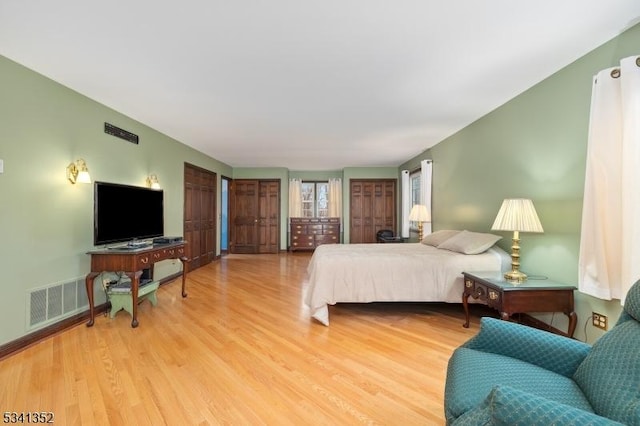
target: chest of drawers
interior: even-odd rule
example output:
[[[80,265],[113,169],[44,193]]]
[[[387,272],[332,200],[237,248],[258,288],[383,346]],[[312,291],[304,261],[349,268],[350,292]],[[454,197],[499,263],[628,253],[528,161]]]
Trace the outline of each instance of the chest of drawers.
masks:
[[[290,247],[291,251],[302,250],[312,250],[322,244],[335,244],[340,242],[340,218],[290,218],[290,234],[291,242]]]

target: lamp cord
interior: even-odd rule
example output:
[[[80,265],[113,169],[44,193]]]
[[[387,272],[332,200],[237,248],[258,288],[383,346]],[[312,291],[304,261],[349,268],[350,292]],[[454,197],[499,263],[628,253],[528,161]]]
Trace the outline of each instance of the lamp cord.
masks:
[[[586,343],[588,341],[587,332],[587,327],[589,323],[593,320],[593,315],[590,315],[585,322],[584,327],[584,332],[585,338],[584,342]]]

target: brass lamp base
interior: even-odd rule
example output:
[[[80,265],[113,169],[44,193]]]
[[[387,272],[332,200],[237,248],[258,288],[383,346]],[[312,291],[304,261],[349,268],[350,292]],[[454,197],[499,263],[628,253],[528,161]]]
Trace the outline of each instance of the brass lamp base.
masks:
[[[511,282],[517,283],[521,283],[527,280],[527,275],[517,270],[512,270],[512,271],[505,273],[504,276],[505,280]]]
[[[527,280],[527,276],[519,270],[520,265],[519,260],[520,256],[519,235],[519,231],[514,231],[512,242],[512,251],[511,255],[512,261],[512,270],[508,272],[504,275],[505,280],[510,282],[517,283],[521,283]]]
[[[423,238],[423,224],[422,222],[418,222],[418,242],[421,242]]]

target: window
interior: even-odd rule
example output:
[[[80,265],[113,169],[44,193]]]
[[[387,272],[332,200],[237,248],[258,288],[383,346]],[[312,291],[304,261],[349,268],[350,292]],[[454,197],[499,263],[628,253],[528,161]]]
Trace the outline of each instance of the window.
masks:
[[[413,206],[421,203],[421,170],[418,170],[410,174],[410,193],[411,201],[410,199],[411,206],[409,212]],[[413,230],[417,230],[417,222],[412,221],[410,227]]]
[[[410,185],[411,203],[411,207],[417,204],[420,204],[420,198],[421,190],[420,186],[421,180],[421,171],[419,170],[410,174]]]
[[[328,217],[328,191],[329,187],[328,182],[302,182],[302,201],[303,217]]]

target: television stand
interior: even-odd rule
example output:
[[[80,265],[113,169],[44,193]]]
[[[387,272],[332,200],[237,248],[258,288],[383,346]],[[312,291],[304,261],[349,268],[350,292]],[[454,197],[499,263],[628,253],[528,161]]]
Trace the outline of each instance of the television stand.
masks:
[[[178,259],[183,263],[181,296],[188,297],[185,289],[187,269],[186,242],[181,242],[132,250],[123,249],[119,250],[113,249],[104,249],[87,252],[91,257],[91,272],[85,277],[85,282],[90,312],[90,320],[86,323],[87,327],[93,326],[95,317],[94,306],[94,279],[104,271],[122,271],[131,279],[132,315],[131,328],[138,327],[137,312],[138,291],[140,286],[140,279],[145,269],[150,270],[149,278],[153,279],[153,267],[155,263],[169,259]]]

